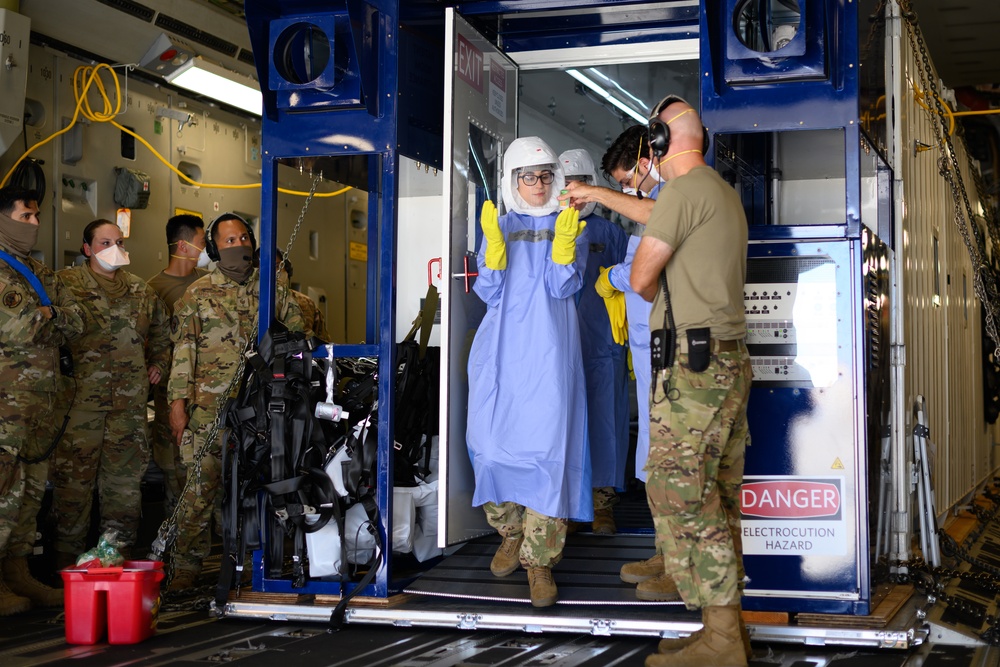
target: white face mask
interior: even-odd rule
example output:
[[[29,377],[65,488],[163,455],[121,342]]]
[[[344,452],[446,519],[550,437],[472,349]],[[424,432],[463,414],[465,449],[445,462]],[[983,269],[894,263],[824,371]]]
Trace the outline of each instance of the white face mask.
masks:
[[[622,192],[627,195],[634,196],[637,194],[637,190],[635,188],[631,187],[623,187]]]
[[[197,264],[197,268],[207,268],[211,261],[205,249],[202,249],[198,258]]]
[[[113,271],[123,266],[130,264],[129,254],[116,244],[99,252],[94,255],[101,267],[108,271]]]

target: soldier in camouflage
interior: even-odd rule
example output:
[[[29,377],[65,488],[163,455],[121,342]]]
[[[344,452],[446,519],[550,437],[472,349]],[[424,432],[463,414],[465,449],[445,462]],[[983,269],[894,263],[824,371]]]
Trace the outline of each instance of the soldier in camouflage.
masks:
[[[13,187],[0,189],[0,250],[9,257],[0,258],[0,560],[3,566],[0,581],[0,617],[25,611],[32,605],[62,605],[61,591],[50,588],[35,580],[28,571],[27,558],[32,552],[36,531],[36,517],[40,507],[48,475],[48,453],[63,419],[56,400],[59,375],[59,346],[82,333],[83,324],[78,307],[47,266],[29,256],[37,238],[38,220],[37,193]],[[40,294],[27,278],[17,271],[12,262],[18,262],[36,277],[52,305],[41,305]]]
[[[259,273],[251,265],[254,242],[249,225],[236,214],[224,214],[211,223],[207,233],[206,244],[209,256],[218,263],[214,270],[194,283],[175,305],[173,323],[174,354],[168,389],[171,410],[170,421],[189,478],[195,465],[200,467],[200,475],[188,480],[179,504],[177,523],[179,532],[172,552],[173,575],[171,591],[191,587],[200,572],[203,560],[208,554],[211,517],[219,495],[221,452],[218,441],[206,444],[206,439],[216,418],[220,397],[230,385],[256,321],[259,298]],[[275,312],[277,318],[293,331],[304,331],[301,311],[284,286],[277,284]],[[204,447],[204,458],[195,460]]]
[[[200,217],[189,214],[180,214],[170,218],[166,225],[166,234],[169,256],[168,266],[146,282],[164,302],[168,317],[172,317],[174,304],[194,281],[205,275],[209,260],[205,247],[205,236],[204,223]],[[185,481],[178,477],[179,451],[169,426],[169,404],[167,398],[168,368],[153,391],[154,412],[155,416],[151,428],[152,458],[164,475],[165,508],[167,515],[171,514]]]
[[[51,478],[54,488],[52,512],[56,520],[56,549],[61,566],[69,564],[90,545],[86,544],[95,485],[100,495],[100,531],[116,530],[120,549],[126,558],[137,537],[141,508],[140,484],[150,458],[146,405],[150,387],[168,370],[170,354],[169,324],[163,302],[143,280],[121,268],[129,263],[121,230],[110,220],[94,220],[84,229],[83,250],[89,262],[57,273],[82,307],[85,326],[84,335],[70,343],[74,364],[75,389],[68,427],[55,452]]]
[[[645,468],[648,474],[646,490],[665,570],[688,609],[701,609],[703,629],[685,639],[662,640],[658,653],[646,657],[646,667],[746,667],[751,650],[741,615],[737,549],[726,510],[736,502],[742,480],[745,449],[749,440],[746,415],[751,379],[743,301],[748,231],[740,196],[702,159],[703,127],[693,108],[681,99],[670,95],[658,104],[649,120],[649,141],[661,176],[665,181],[633,260],[630,282],[634,290],[653,305],[649,322],[655,340],[667,338],[655,332],[674,325],[676,348],[653,356],[653,390],[650,402],[650,450]],[[661,289],[660,277],[664,275],[667,287]]]

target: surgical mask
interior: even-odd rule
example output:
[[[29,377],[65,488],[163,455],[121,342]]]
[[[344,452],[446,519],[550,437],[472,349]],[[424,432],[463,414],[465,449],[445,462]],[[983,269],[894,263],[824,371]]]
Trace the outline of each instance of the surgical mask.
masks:
[[[208,256],[206,248],[200,248],[194,244],[188,241],[184,240],[184,243],[188,245],[193,248],[198,249],[200,253],[196,263],[197,268],[205,268],[210,264],[210,259]]]
[[[94,255],[101,267],[108,271],[113,271],[123,266],[130,264],[129,254],[117,245],[113,245],[99,252]]]
[[[242,245],[219,249],[219,254],[220,258],[217,264],[219,270],[226,276],[240,284],[244,284],[250,276],[253,270],[252,259],[253,252],[251,248]]]
[[[623,187],[622,192],[627,195],[636,196],[637,192],[636,188],[630,187]]]
[[[38,230],[38,225],[18,221],[5,215],[0,215],[0,242],[18,255],[25,257],[29,255],[37,240]]]

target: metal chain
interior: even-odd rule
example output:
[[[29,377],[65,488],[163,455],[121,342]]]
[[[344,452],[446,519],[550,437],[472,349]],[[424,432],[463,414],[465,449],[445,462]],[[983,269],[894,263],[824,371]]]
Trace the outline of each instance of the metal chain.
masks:
[[[912,583],[917,591],[927,596],[928,607],[940,603],[979,623],[979,627],[987,626],[979,637],[992,646],[1000,646],[1000,617],[983,613],[982,607],[961,597],[946,593],[946,584],[953,579],[960,579],[996,596],[1000,594],[1000,568],[978,559],[943,530],[939,530],[937,534],[941,541],[942,552],[945,556],[963,561],[980,571],[965,571],[944,567],[931,567],[921,558],[915,558],[908,561],[894,561],[892,565],[909,574],[894,577],[896,583]],[[988,490],[983,494],[994,503],[991,510],[976,505],[970,509],[980,520],[978,528],[966,538],[966,544],[974,543],[986,528],[1000,516],[1000,494]],[[926,608],[919,613],[921,618],[926,617]]]
[[[1000,350],[1000,335],[996,326],[1000,318],[1000,290],[995,273],[987,260],[985,241],[981,231],[975,221],[977,217],[971,205],[951,136],[945,128],[947,116],[939,92],[936,80],[916,14],[910,6],[910,0],[898,0],[907,29],[908,38],[914,54],[918,54],[923,68],[918,70],[923,90],[929,91],[936,110],[936,118],[932,124],[937,143],[942,153],[940,171],[951,189],[955,205],[955,222],[969,253],[972,264],[974,290],[984,309],[986,332]],[[1000,237],[994,221],[991,225],[988,218],[987,225],[992,237],[991,242],[995,248]],[[983,206],[987,204],[977,184],[977,193]],[[996,218],[991,212],[989,218]]]
[[[164,555],[176,539],[178,528],[177,521],[189,488],[201,483],[201,463],[218,436],[222,421],[225,406],[228,400],[235,397],[244,374],[247,360],[255,347],[259,328],[259,312],[254,315],[252,330],[241,352],[238,365],[225,391],[219,395],[215,408],[215,418],[206,438],[195,456],[194,469],[187,477],[185,485],[178,498],[170,517],[163,522],[151,547],[149,558],[153,560],[162,560]],[[315,176],[290,237],[278,270],[284,267],[284,260],[289,254],[314,196],[317,187],[322,178],[321,172]]]

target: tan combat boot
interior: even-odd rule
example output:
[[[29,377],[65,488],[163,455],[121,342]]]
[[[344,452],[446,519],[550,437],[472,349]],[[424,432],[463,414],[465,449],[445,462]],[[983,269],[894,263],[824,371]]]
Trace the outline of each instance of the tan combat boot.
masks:
[[[627,563],[621,567],[620,576],[622,581],[630,583],[638,583],[644,581],[664,572],[664,559],[662,555],[658,554],[644,561]]]
[[[2,568],[4,580],[11,591],[15,594],[29,599],[33,605],[41,607],[63,606],[63,591],[48,586],[36,580],[31,574],[25,557],[15,558],[8,557],[3,563]]]
[[[527,570],[530,593],[531,604],[536,607],[544,607],[554,605],[557,599],[557,588],[552,578],[551,567],[529,567]]]
[[[703,630],[691,643],[677,651],[666,653],[657,653],[646,657],[645,667],[747,667],[748,662],[740,627],[740,605],[736,605],[707,607],[702,610]]]
[[[492,573],[498,577],[505,577],[515,571],[519,565],[519,553],[524,537],[523,533],[515,537],[509,536],[504,538],[500,545],[491,562],[490,568]]]
[[[660,653],[668,653],[673,651],[677,651],[693,643],[704,634],[704,630],[700,629],[685,637],[675,638],[664,638],[659,642],[658,649]],[[749,634],[741,613],[739,623],[741,636],[747,661],[753,660],[753,653]]]
[[[671,577],[663,572],[658,574],[637,584],[636,595],[639,600],[652,601],[677,601],[681,599],[677,588]]]
[[[603,509],[595,509],[592,525],[592,533],[600,535],[614,535],[616,532],[616,524],[614,518],[613,511],[610,507]]]
[[[0,577],[0,617],[22,613],[29,610],[31,606],[31,602],[28,598],[20,596],[12,592],[7,586],[2,577]]]

